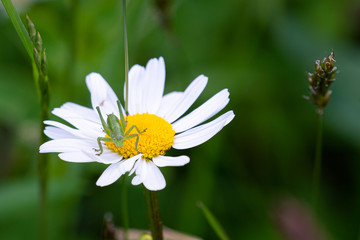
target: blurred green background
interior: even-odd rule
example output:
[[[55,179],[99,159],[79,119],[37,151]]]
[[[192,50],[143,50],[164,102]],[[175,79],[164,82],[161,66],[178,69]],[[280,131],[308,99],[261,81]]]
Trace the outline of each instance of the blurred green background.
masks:
[[[197,201],[203,201],[223,225],[231,239],[287,239],[279,221],[278,204],[287,199],[296,199],[311,211],[311,187],[316,121],[315,107],[302,98],[308,93],[306,72],[313,72],[315,60],[324,58],[334,50],[339,72],[336,82],[332,86],[333,94],[324,116],[323,176],[317,214],[316,221],[330,239],[358,239],[360,222],[360,123],[360,2],[353,0],[275,0],[231,1],[199,0],[193,1],[129,0],[127,11],[130,65],[137,64],[145,65],[150,58],[163,56],[166,64],[166,92],[177,90],[183,91],[194,78],[203,73],[210,78],[208,85],[193,107],[198,106],[223,88],[229,88],[231,100],[226,110],[234,109],[236,118],[211,140],[198,147],[185,151],[169,150],[168,155],[188,154],[192,162],[181,168],[161,168],[168,186],[159,193],[163,222],[168,227],[207,239],[218,239],[197,206]],[[91,72],[100,72],[120,97],[122,93],[124,75],[122,13],[120,1],[110,0],[82,0],[46,1],[21,0],[13,2],[23,18],[27,12],[42,36],[47,52],[51,90],[51,109],[69,101],[90,107],[90,99],[84,77]],[[36,239],[38,228],[37,154],[40,128],[39,123],[40,111],[28,56],[3,8],[0,8],[0,213],[0,239]],[[102,189],[94,184],[106,166],[98,163],[80,164],[62,162],[52,153],[49,168],[50,173],[48,222],[50,239],[100,239],[104,212],[113,212],[116,225],[121,225],[120,205],[121,201],[120,181]],[[147,229],[147,216],[141,187],[129,186],[129,210],[131,227]],[[289,214],[298,226],[302,226],[296,215]]]

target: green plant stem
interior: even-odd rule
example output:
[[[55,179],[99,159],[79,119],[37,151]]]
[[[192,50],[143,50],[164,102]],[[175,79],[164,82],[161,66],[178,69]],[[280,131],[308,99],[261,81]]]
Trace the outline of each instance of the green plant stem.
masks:
[[[11,20],[13,24],[15,29],[19,36],[28,54],[32,61],[34,61],[33,56],[33,44],[24,25],[21,20],[19,15],[16,11],[14,6],[11,1],[12,0],[1,0],[7,13]]]
[[[80,4],[80,0],[71,0],[70,2],[69,17],[70,24],[69,24],[67,29],[69,30],[69,48],[70,46],[69,54],[69,58],[67,62],[67,64],[63,86],[66,86],[66,90],[67,96],[71,96],[72,97],[75,95],[74,88],[67,86],[71,86],[74,82],[74,77],[76,73],[76,69],[77,63],[76,64],[78,53],[78,45],[79,47],[78,40],[78,24]]]
[[[152,191],[148,190],[144,185],[143,187],[144,191],[147,210],[148,214],[149,224],[152,235],[153,240],[163,240],[162,222],[161,219],[159,204],[158,199],[158,195],[157,191]]]
[[[4,7],[10,18],[18,35],[22,42],[31,60],[33,71],[33,75],[36,88],[40,101],[41,115],[40,119],[41,131],[40,135],[41,137],[40,144],[44,143],[48,139],[43,132],[45,126],[43,122],[44,120],[48,119],[49,113],[49,96],[48,81],[47,76],[40,72],[36,64],[34,57],[34,45],[30,38],[28,33],[21,19],[14,6],[10,0],[1,0],[4,6]],[[38,154],[38,164],[39,186],[39,240],[45,240],[47,235],[47,229],[46,225],[47,221],[47,176],[48,154]]]
[[[313,174],[313,205],[316,210],[320,186],[321,176],[322,155],[322,139],[323,119],[323,110],[318,108],[317,113],[317,128],[316,141],[315,158]]]
[[[125,89],[126,87],[125,111],[127,114],[128,110],[128,92],[129,84],[128,79],[129,65],[128,46],[127,36],[126,17],[126,0],[122,0],[123,14],[123,21],[124,39],[124,43],[125,61]]]
[[[39,152],[38,159],[38,168],[40,191],[40,235],[42,240],[47,239],[46,235],[47,233],[47,197],[48,163],[49,159],[48,158],[49,154],[40,154]],[[43,74],[43,72],[41,72],[38,77],[39,87],[39,91],[41,92],[40,99],[41,115],[40,119],[41,131],[41,136],[40,145],[48,141],[48,137],[44,134],[43,130],[45,127],[44,121],[49,119],[49,103],[50,99],[49,92],[49,87],[48,76]]]
[[[47,239],[47,187],[47,183],[48,175],[47,177],[48,159],[48,154],[38,153],[38,164],[39,184],[40,188],[39,193],[39,205],[40,227],[40,239],[43,240]],[[49,114],[48,109],[48,103],[49,105],[48,97],[44,98],[43,96],[41,104],[42,111],[41,112],[41,130],[45,128],[45,124],[43,122],[48,119]],[[41,144],[48,140],[45,134],[42,131],[41,136]]]
[[[123,178],[122,185],[122,193],[121,198],[122,202],[121,206],[122,210],[122,217],[123,223],[124,235],[123,236],[124,240],[128,240],[129,236],[128,232],[129,226],[128,208],[127,195],[127,175],[126,177],[125,175],[121,177]]]
[[[219,238],[219,239],[224,240],[229,240],[229,239],[220,223],[219,222],[211,212],[205,205],[204,203],[200,202],[198,204],[199,207],[202,211],[205,217]]]
[[[124,41],[125,63],[125,87],[126,91],[125,102],[125,115],[127,115],[128,111],[128,84],[129,86],[128,79],[129,65],[128,46],[127,37],[126,16],[126,0],[122,0],[123,16],[123,21]],[[128,213],[127,192],[126,176],[123,176],[122,197],[122,218],[123,216],[124,239],[127,240],[128,238],[129,220]]]

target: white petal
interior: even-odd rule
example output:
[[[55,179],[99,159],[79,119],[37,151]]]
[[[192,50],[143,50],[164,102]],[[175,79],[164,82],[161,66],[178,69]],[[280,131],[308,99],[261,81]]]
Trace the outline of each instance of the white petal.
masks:
[[[47,121],[44,121],[44,124],[52,126],[52,127],[47,126],[44,131],[45,134],[49,137],[53,139],[62,138],[85,138],[89,137],[88,135],[84,134],[80,131],[78,129],[74,129],[68,126],[58,122],[49,120],[45,120]],[[58,130],[53,130],[56,129]]]
[[[224,89],[215,95],[199,107],[193,111],[189,114],[172,124],[172,126],[176,133],[182,132],[191,128],[207,120],[216,114],[220,111],[228,104],[229,100],[229,93],[227,89]]]
[[[145,111],[152,114],[156,113],[160,105],[162,98],[164,89],[165,81],[165,65],[164,60],[161,56],[159,59],[154,58],[148,61],[145,70],[144,81],[144,85],[145,89],[143,89],[144,99],[143,99],[145,107]]]
[[[102,125],[99,123],[95,123],[97,122],[87,120],[81,117],[78,117],[70,116],[68,110],[60,108],[55,108],[51,113],[63,119],[72,125],[76,128],[80,130],[82,134],[87,136],[91,138],[96,138],[100,136],[104,136],[105,135],[102,130]]]
[[[186,112],[196,100],[204,89],[207,83],[208,79],[205,75],[200,75],[188,86],[183,95],[174,106],[171,111],[168,112],[164,117],[169,123],[173,122]]]
[[[183,95],[183,92],[172,92],[167,94],[162,98],[160,106],[156,114],[156,115],[162,117],[163,119],[165,115],[174,108],[174,106],[178,103],[180,99]]]
[[[136,172],[136,176],[133,178],[131,183],[134,185],[138,185],[143,182],[147,175],[147,170],[146,165],[147,161],[141,158],[135,163],[133,170],[128,174],[130,175],[134,172]]]
[[[59,152],[69,152],[78,151],[83,149],[86,150],[91,149],[95,147],[95,145],[88,141],[81,139],[54,139],[56,140],[51,140],[47,142],[46,142],[40,146],[40,153]]]
[[[229,111],[216,119],[206,124],[201,125],[175,136],[174,141],[173,148],[178,149],[185,149],[194,147],[203,143],[207,141],[217,133],[235,117],[233,111]]]
[[[123,160],[117,163],[111,164],[102,174],[98,180],[97,179],[96,185],[101,186],[101,187],[109,185],[113,183],[117,180],[125,173],[129,171],[132,167],[136,159],[131,158],[129,159]]]
[[[188,156],[180,156],[176,157],[164,156],[160,156],[160,155],[155,158],[153,158],[153,162],[159,167],[174,166],[182,166],[188,163],[189,163],[190,159]]]
[[[104,117],[109,114],[113,113],[117,114],[118,112],[117,101],[118,99],[116,95],[112,89],[109,85],[100,74],[96,73],[90,73],[90,74],[86,76],[86,83],[91,95],[91,99],[93,108],[96,112],[96,107],[99,106],[102,113]]]
[[[128,174],[131,175],[135,170],[136,175],[143,179],[144,178],[145,178],[147,173],[146,168],[146,163],[147,161],[141,158],[140,157],[139,161],[137,161],[134,167],[134,169]]]
[[[146,188],[152,191],[155,191],[163,189],[166,185],[165,179],[164,178],[161,172],[157,166],[151,161],[147,161],[143,159],[140,159],[134,167],[135,169],[136,167],[136,175],[133,179],[131,184],[136,185],[143,183]]]
[[[128,159],[126,159],[124,160],[124,164],[122,165],[123,171],[128,172],[130,172],[134,166],[135,162],[139,161],[138,160],[141,156],[142,155],[137,155],[132,157]]]
[[[45,135],[52,139],[69,138],[77,138],[76,136],[71,133],[68,132],[62,129],[55,127],[50,126],[46,126],[44,130]]]
[[[103,153],[99,155],[98,156],[99,152],[97,151],[95,151],[95,148],[91,149],[83,150],[84,154],[86,155],[94,161],[97,162],[106,164],[110,164],[118,162],[123,159],[123,157],[117,153],[112,151],[113,150],[109,150],[105,144],[103,144]],[[98,149],[99,149],[98,145],[96,149]]]
[[[157,166],[151,161],[147,161],[146,164],[146,168],[147,172],[146,176],[143,180],[143,183],[146,188],[152,191],[156,191],[161,190],[166,187],[166,182],[164,177],[163,175]]]
[[[117,163],[111,164],[102,174],[99,178],[96,183],[97,186],[101,186],[101,187],[109,185],[113,183],[117,180],[124,174],[121,170],[120,166],[122,163],[123,162],[119,162]]]
[[[128,102],[128,110],[129,114],[143,113],[144,106],[142,104],[143,93],[142,82],[144,78],[145,71],[144,67],[143,67],[139,65],[135,65],[130,69],[129,74],[129,84],[128,89],[129,93]],[[125,82],[124,89],[124,101],[126,101],[126,84]]]
[[[65,113],[67,113],[66,116],[72,118],[82,118],[86,120],[92,121],[98,123],[100,123],[100,119],[97,113],[93,109],[82,106],[71,102],[67,102],[60,107],[60,109],[64,110]]]
[[[180,134],[175,135],[175,137],[180,137],[180,136],[184,137],[187,136],[192,135],[195,133],[202,131],[207,128],[217,124],[220,122],[225,122],[225,126],[226,125],[233,119],[234,115],[233,111],[232,110],[223,114],[214,120],[206,124],[203,124],[187,131],[183,132]]]
[[[138,176],[135,176],[132,180],[132,182],[131,180],[132,185],[138,185],[142,183],[142,179]]]
[[[140,161],[136,161],[137,160],[142,158],[141,157],[143,156],[143,154],[140,154],[136,155],[130,158],[131,159],[136,159],[134,160],[137,162],[135,162],[134,166],[129,173],[129,176],[133,174],[134,173],[136,169],[138,164]]]
[[[141,158],[135,163],[134,168],[130,171],[129,175],[132,175],[133,172],[136,172],[136,176],[132,179],[131,183],[134,185],[138,185],[141,184],[146,176],[147,173],[146,168],[146,160],[145,160]]]
[[[93,162],[93,159],[89,158],[87,155],[80,151],[76,151],[72,152],[67,152],[58,154],[59,158],[65,161],[72,162],[79,162],[77,163],[84,162]]]

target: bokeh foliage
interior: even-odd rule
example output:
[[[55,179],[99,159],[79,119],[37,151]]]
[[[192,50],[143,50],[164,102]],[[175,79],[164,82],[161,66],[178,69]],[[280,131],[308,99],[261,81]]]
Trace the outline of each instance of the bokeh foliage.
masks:
[[[169,150],[168,155],[188,154],[192,160],[186,167],[162,169],[168,185],[159,195],[165,226],[209,239],[217,239],[197,206],[198,201],[204,202],[223,225],[231,239],[284,239],[273,219],[274,205],[283,198],[290,196],[310,205],[311,183],[316,119],[314,107],[302,98],[308,91],[306,71],[313,71],[314,59],[321,59],[334,50],[339,72],[336,82],[332,85],[333,93],[324,115],[324,137],[323,174],[318,220],[332,239],[354,239],[359,235],[360,211],[359,143],[360,139],[360,81],[360,2],[353,0],[304,0],[229,0],[163,1],[129,0],[128,5],[128,29],[130,64],[145,64],[149,58],[163,56],[166,64],[166,91],[183,90],[199,73],[209,76],[208,86],[195,104],[197,106],[222,89],[229,88],[231,101],[227,109],[233,109],[236,115],[232,123],[207,143],[187,151]],[[84,79],[89,72],[100,72],[121,98],[123,93],[124,67],[121,3],[114,0],[88,0],[30,1],[14,2],[22,17],[27,12],[41,34],[47,54],[51,87],[51,109],[69,101],[91,106]],[[0,131],[0,239],[37,239],[37,192],[36,159],[40,127],[38,121],[40,113],[29,59],[4,10],[0,9]],[[54,153],[50,164],[49,215],[50,239],[100,239],[102,220],[105,211],[113,212],[117,224],[121,226],[120,207],[120,183],[101,188],[94,184],[106,166],[97,163],[87,164],[74,164],[60,161]],[[130,227],[147,228],[145,205],[141,187],[129,187]]]

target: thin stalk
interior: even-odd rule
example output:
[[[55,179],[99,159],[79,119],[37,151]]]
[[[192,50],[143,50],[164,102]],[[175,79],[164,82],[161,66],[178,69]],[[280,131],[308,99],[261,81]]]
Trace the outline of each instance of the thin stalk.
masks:
[[[28,54],[32,61],[34,61],[33,56],[33,44],[23,23],[22,22],[20,17],[11,1],[12,0],[1,0],[5,9],[13,24],[15,29],[19,36]]]
[[[124,42],[125,64],[125,87],[126,91],[125,102],[125,113],[127,116],[128,110],[128,84],[129,86],[128,79],[129,65],[128,46],[127,37],[126,16],[126,0],[122,0],[123,16],[123,20]],[[127,192],[126,176],[123,176],[122,193],[122,219],[123,217],[124,239],[127,240],[128,238],[129,220],[128,213]]]
[[[47,171],[48,165],[48,154],[38,153],[38,164],[39,184],[40,188],[39,195],[39,201],[40,231],[40,239],[43,240],[47,239],[47,185],[48,173],[47,175],[48,169]],[[41,105],[41,130],[45,128],[45,124],[43,122],[49,118],[49,113],[48,109],[49,101],[48,96],[42,96]],[[46,136],[42,130],[40,145],[48,140]]]
[[[217,235],[219,239],[224,240],[229,240],[229,237],[228,237],[220,223],[211,212],[204,203],[200,202],[199,201],[198,205],[202,211],[205,217]]]
[[[319,193],[321,179],[321,175],[322,155],[322,139],[323,119],[323,110],[318,108],[317,113],[317,130],[316,141],[315,158],[313,174],[313,204],[316,209],[316,207]]]
[[[43,132],[44,126],[45,128],[43,121],[48,119],[49,113],[49,102],[48,79],[47,75],[42,71],[46,71],[46,61],[42,62],[43,66],[38,66],[36,63],[34,53],[34,44],[30,38],[29,34],[14,6],[10,0],[1,0],[1,1],[13,24],[15,29],[25,48],[31,60],[33,71],[33,75],[36,88],[40,101],[41,115],[40,119],[41,131],[41,137],[40,144],[44,143],[47,139]],[[47,219],[47,172],[48,154],[38,154],[38,162],[39,188],[39,240],[45,240],[47,233],[46,227]],[[39,50],[37,54],[42,54]],[[41,55],[41,58],[44,58],[45,56]],[[45,51],[43,53],[45,55]]]
[[[158,199],[158,195],[157,191],[152,191],[148,190],[145,186],[143,187],[144,191],[146,204],[148,214],[149,224],[152,235],[153,240],[163,240],[162,222],[161,217]]]
[[[127,176],[123,176],[122,187],[122,193],[121,197],[122,203],[121,202],[122,214],[122,220],[123,224],[124,234],[123,236],[124,240],[128,240],[129,236],[128,232],[129,226],[128,208],[127,195]]]
[[[129,84],[128,79],[129,65],[128,46],[127,36],[126,17],[126,0],[122,0],[123,14],[123,21],[124,39],[124,43],[125,61],[125,86],[126,90],[125,105],[125,111],[127,114],[128,110],[128,86]]]
[[[69,17],[70,24],[68,25],[69,35],[69,46],[70,48],[65,75],[66,77],[62,80],[64,81],[63,86],[66,86],[66,90],[67,96],[74,96],[74,89],[70,87],[71,88],[67,87],[72,85],[74,81],[74,77],[76,69],[77,63],[76,63],[78,52],[78,25],[80,2],[80,0],[71,0],[70,2]]]

